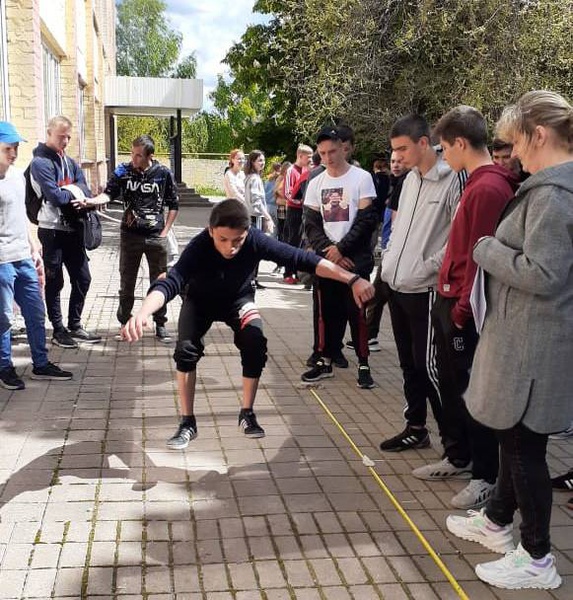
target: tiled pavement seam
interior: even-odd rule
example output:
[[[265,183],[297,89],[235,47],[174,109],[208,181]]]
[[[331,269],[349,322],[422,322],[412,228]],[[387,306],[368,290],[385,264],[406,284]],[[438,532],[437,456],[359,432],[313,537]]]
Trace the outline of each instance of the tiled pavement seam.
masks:
[[[261,270],[270,288],[258,294],[269,342],[269,357],[256,408],[268,436],[260,441],[245,440],[236,428],[241,364],[226,326],[216,326],[208,338],[208,351],[200,366],[197,411],[200,436],[185,453],[167,452],[163,443],[176,425],[172,351],[149,337],[133,348],[113,341],[118,280],[114,233],[106,228],[105,246],[92,254],[93,285],[88,300],[86,325],[107,336],[105,344],[73,351],[51,350],[51,356],[79,374],[72,383],[29,382],[26,392],[0,392],[0,483],[0,567],[0,598],[149,598],[263,600],[295,599],[456,598],[455,593],[317,403],[298,383],[310,342],[309,294],[297,289],[285,289]],[[571,516],[556,503],[552,534],[565,584],[555,592],[503,592],[477,582],[471,566],[492,556],[475,545],[454,539],[443,528],[449,500],[461,484],[420,482],[409,475],[412,468],[437,457],[436,449],[383,457],[376,449],[380,440],[402,426],[400,377],[386,320],[381,353],[372,355],[373,374],[381,387],[369,392],[356,390],[354,368],[341,372],[317,390],[362,450],[376,460],[377,470],[471,598],[570,598],[573,592]],[[561,441],[550,445],[551,465],[556,472],[571,464],[571,444]],[[15,347],[19,369],[30,362],[22,345]],[[171,327],[178,308],[176,300],[170,308]],[[191,231],[179,225],[180,238]]]

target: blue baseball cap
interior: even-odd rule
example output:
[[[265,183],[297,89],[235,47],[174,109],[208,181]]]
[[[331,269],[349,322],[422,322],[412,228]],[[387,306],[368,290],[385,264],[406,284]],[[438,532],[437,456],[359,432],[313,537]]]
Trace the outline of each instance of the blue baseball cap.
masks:
[[[14,126],[10,122],[4,121],[0,121],[0,142],[8,144],[12,144],[22,142],[26,142],[26,140],[20,136]]]

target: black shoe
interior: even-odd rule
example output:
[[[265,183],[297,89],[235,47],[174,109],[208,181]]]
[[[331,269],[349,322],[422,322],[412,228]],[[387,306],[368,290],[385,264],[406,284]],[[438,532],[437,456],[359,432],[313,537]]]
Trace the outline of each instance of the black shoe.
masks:
[[[79,344],[72,337],[69,331],[64,328],[54,330],[52,338],[52,343],[62,348],[71,349],[78,348]]]
[[[80,342],[87,343],[98,343],[102,341],[102,337],[88,332],[81,325],[73,328],[69,327],[69,333],[72,338]]]
[[[243,429],[245,436],[249,438],[261,438],[265,436],[265,431],[258,423],[254,412],[250,409],[241,409],[238,420],[239,427]]]
[[[68,371],[63,370],[55,364],[48,362],[44,367],[34,367],[30,378],[36,380],[71,380],[73,377],[73,373]]]
[[[370,389],[374,388],[376,384],[374,382],[371,376],[370,366],[366,365],[360,365],[358,368],[357,386],[363,389]]]
[[[321,359],[321,354],[318,352],[313,352],[306,361],[306,366],[310,367],[314,367],[316,365],[317,361]]]
[[[195,420],[190,421],[188,420],[182,420],[175,435],[168,439],[166,443],[167,447],[173,449],[186,449],[190,441],[194,440],[198,435]]]
[[[19,378],[13,366],[0,370],[0,385],[6,389],[13,390],[20,390],[25,389],[25,385],[23,381]]]
[[[555,477],[551,479],[552,488],[558,490],[573,490],[573,469],[563,475]]]
[[[169,344],[172,340],[171,336],[164,325],[157,325],[156,328],[156,338],[161,342],[165,344]]]
[[[349,367],[349,363],[345,356],[341,353],[338,355],[333,357],[332,359],[332,363],[335,367],[344,369]]]
[[[334,376],[333,371],[332,365],[326,365],[322,358],[317,360],[315,366],[301,376],[301,381],[308,383],[312,383],[326,378],[330,378]]]
[[[426,448],[430,446],[430,440],[428,431],[426,428],[420,429],[414,429],[407,425],[405,429],[399,434],[381,443],[379,448],[383,451],[394,452],[398,452],[410,449],[421,448]]]

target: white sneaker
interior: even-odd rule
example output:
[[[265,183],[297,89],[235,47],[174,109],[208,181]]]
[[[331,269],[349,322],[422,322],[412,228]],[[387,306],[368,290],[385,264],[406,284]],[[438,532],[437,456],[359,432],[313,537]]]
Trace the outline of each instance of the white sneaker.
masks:
[[[485,505],[493,493],[496,484],[491,484],[482,479],[471,479],[468,485],[451,499],[451,503],[454,507],[465,510],[473,508],[479,508]]]
[[[483,581],[499,588],[512,589],[534,588],[539,589],[554,589],[560,586],[562,582],[561,578],[557,572],[555,564],[555,557],[550,553],[541,559],[535,559],[524,549],[520,543],[517,548],[502,558],[491,562],[478,564],[475,569],[477,576]]]
[[[472,472],[472,464],[470,463],[463,467],[457,467],[450,462],[448,458],[444,458],[443,460],[417,468],[412,471],[412,475],[418,479],[427,480],[462,479],[470,479]]]
[[[485,515],[485,509],[482,508],[479,512],[472,510],[467,511],[467,517],[453,515],[449,515],[446,520],[446,526],[449,531],[458,537],[465,540],[477,542],[492,551],[498,553],[505,553],[513,551],[515,548],[512,535],[513,523],[502,527],[495,524]]]

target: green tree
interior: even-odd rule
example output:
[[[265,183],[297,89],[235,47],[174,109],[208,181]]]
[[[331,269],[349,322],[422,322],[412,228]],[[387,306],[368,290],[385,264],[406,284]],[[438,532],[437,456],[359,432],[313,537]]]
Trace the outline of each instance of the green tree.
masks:
[[[182,41],[181,33],[173,29],[165,14],[167,4],[162,0],[122,0],[117,7],[116,37],[117,41],[117,75],[149,77],[159,77],[171,75],[176,67]]]
[[[225,106],[234,130],[237,126],[232,113],[241,110],[248,114],[240,116],[248,129],[238,135],[247,138],[256,136],[259,122],[268,128],[292,125],[293,135],[298,139],[311,139],[320,125],[338,116],[353,126],[363,150],[378,149],[385,145],[389,128],[397,117],[411,111],[423,112],[431,122],[457,103],[471,104],[482,110],[491,123],[495,121],[502,107],[529,89],[549,87],[571,96],[573,80],[570,76],[573,58],[569,34],[573,26],[573,0],[376,0],[257,0],[255,9],[271,16],[268,24],[249,28],[227,56],[233,80],[217,90],[216,106]],[[258,93],[265,95],[269,104],[255,102]]]
[[[179,61],[179,62],[176,66],[172,76],[175,78],[186,79],[192,79],[196,78],[197,70],[197,61],[194,51],[192,54],[188,55]]]

